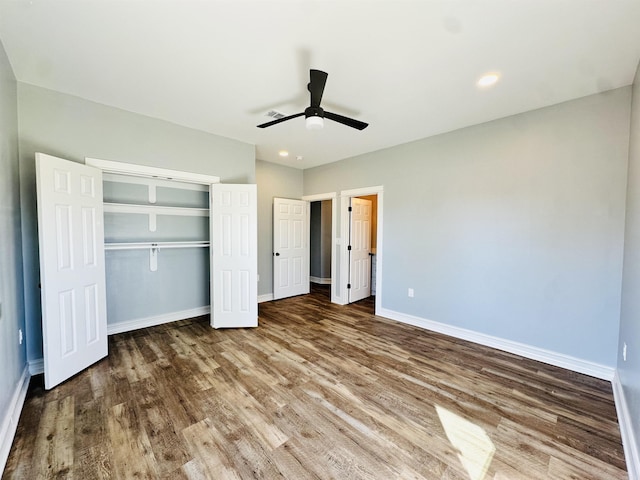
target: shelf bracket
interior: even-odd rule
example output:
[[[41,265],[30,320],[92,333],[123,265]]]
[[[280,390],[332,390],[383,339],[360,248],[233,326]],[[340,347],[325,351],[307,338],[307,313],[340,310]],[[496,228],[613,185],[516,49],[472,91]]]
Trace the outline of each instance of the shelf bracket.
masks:
[[[148,214],[149,218],[149,231],[151,232],[155,232],[157,228],[157,215],[154,213],[150,213]]]
[[[149,251],[150,257],[150,271],[154,272],[157,271],[158,267],[158,255],[159,249],[157,245],[153,243]]]
[[[154,184],[149,184],[148,187],[148,200],[150,204],[155,204],[157,200],[156,191],[156,185]]]

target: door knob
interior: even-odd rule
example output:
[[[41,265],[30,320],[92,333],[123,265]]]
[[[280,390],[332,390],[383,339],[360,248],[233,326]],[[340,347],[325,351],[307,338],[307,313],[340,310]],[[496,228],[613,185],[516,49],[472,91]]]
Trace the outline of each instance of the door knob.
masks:
[[[275,255],[276,256],[280,256],[280,253],[276,252]]]

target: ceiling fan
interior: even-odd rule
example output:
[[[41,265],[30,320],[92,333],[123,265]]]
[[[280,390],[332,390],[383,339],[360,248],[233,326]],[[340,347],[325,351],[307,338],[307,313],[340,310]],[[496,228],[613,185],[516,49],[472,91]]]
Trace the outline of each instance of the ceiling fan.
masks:
[[[320,107],[322,97],[328,75],[327,73],[319,70],[310,69],[310,81],[307,86],[310,93],[310,106],[306,108],[304,112],[299,113],[283,117],[257,126],[259,128],[264,128],[305,115],[307,129],[319,129],[323,127],[324,123],[324,118],[361,130],[367,127],[369,124],[337,114],[326,111]]]

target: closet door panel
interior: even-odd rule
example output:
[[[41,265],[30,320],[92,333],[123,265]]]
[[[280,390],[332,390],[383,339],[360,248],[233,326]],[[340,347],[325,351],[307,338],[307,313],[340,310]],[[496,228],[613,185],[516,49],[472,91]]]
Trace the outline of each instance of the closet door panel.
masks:
[[[102,172],[98,169],[36,152],[36,175],[42,307],[45,387],[49,390],[107,355],[107,333],[105,279],[105,265],[103,243],[102,202]]]
[[[214,328],[253,327],[258,326],[257,303],[257,204],[256,185],[213,184],[211,188],[210,228],[211,270],[211,323]]]

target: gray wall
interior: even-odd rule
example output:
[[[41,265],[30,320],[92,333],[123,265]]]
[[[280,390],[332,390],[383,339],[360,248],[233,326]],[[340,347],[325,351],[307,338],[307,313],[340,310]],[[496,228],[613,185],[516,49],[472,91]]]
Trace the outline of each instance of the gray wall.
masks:
[[[625,243],[620,331],[620,341],[617,360],[618,374],[630,414],[629,418],[632,422],[633,433],[636,441],[640,441],[640,65],[637,70],[633,90],[629,162],[626,219]],[[623,361],[622,354],[623,344],[627,343],[627,360]]]
[[[273,235],[273,197],[296,199],[302,198],[302,171],[297,169],[258,160],[255,163],[258,200],[258,272],[260,280],[258,286],[258,295],[267,295],[273,293],[273,262],[272,257]]]
[[[611,367],[615,366],[618,339],[631,88],[627,87],[379,151],[304,171],[305,195],[378,185],[384,185],[383,308],[522,343]],[[407,297],[407,288],[415,289],[415,298]]]
[[[122,323],[172,314],[177,318],[183,318],[180,312],[210,306],[209,248],[196,248],[174,249],[160,248],[157,254],[157,270],[150,271],[150,250],[106,250],[105,255],[107,306],[107,324],[112,326]],[[116,212],[105,212],[104,217],[104,231],[105,243],[140,242],[208,241],[209,237],[209,218],[202,216],[174,216],[160,215],[156,218],[156,231],[149,232],[149,219],[147,215]],[[184,184],[175,181],[172,188],[156,186],[156,205],[209,209],[209,195],[207,191],[180,189]],[[147,185],[105,181],[103,195],[105,202],[149,205]]]
[[[255,147],[251,145],[88,101],[80,98],[20,83],[18,89],[20,156],[20,187],[22,211],[22,233],[24,264],[24,284],[29,360],[42,358],[41,318],[39,291],[39,270],[35,189],[34,153],[38,151],[80,162],[89,157],[174,169],[219,176],[224,183],[255,183]]]
[[[10,403],[26,364],[26,345],[18,345],[18,329],[24,330],[24,302],[22,290],[22,262],[20,228],[20,212],[18,146],[17,93],[16,81],[2,44],[0,42],[0,305],[0,425],[9,411]],[[7,439],[0,438],[0,446]]]

